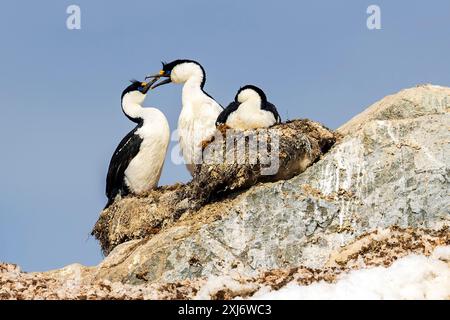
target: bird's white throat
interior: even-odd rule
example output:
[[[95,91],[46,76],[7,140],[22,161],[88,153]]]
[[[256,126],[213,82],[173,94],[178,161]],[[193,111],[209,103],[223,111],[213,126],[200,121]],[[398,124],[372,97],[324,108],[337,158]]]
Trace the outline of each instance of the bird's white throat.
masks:
[[[188,63],[184,63],[177,66],[172,70],[171,75],[171,81],[175,83],[184,83],[189,82],[197,84],[200,86],[203,81],[205,76],[203,70],[199,65],[195,63],[190,62]]]
[[[122,100],[122,108],[125,114],[131,118],[135,119],[140,118],[144,118],[145,114],[145,110],[142,106],[143,103],[145,99],[145,95],[139,92],[130,92],[126,94],[125,94]]]

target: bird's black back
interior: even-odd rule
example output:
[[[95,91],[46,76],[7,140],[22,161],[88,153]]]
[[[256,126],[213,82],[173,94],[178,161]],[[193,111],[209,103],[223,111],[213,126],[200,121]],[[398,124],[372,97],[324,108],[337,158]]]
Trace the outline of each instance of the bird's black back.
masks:
[[[114,202],[115,197],[119,194],[123,196],[127,195],[130,191],[124,182],[125,171],[133,158],[138,154],[143,139],[135,132],[144,124],[141,122],[122,139],[115,151],[111,159],[106,180],[106,195],[108,198],[108,202],[105,207],[105,209]]]
[[[262,110],[265,110],[271,112],[274,116],[277,124],[281,123],[281,118],[279,114],[275,105],[267,101],[268,102],[263,103],[261,107]]]
[[[235,101],[233,101],[220,113],[216,121],[216,126],[220,125],[221,124],[225,124],[230,114],[237,110],[239,107],[240,103]]]

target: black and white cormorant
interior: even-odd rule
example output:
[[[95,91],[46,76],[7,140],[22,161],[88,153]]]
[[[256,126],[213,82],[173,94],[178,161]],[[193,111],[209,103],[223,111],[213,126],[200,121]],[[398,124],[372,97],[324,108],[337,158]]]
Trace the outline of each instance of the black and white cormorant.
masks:
[[[143,108],[142,105],[148,91],[153,83],[140,82],[133,80],[131,84],[123,91],[121,99],[123,113],[130,119],[138,125],[125,136],[118,146],[114,153],[110,162],[106,183],[106,194],[108,198],[108,202],[105,208],[112,204],[118,195],[124,196],[130,193],[135,194],[140,194],[155,188],[159,181],[169,141],[170,132],[168,123],[166,118],[162,112],[155,108]]]
[[[182,108],[178,122],[178,133],[181,150],[187,167],[190,173],[193,174],[194,164],[201,163],[202,146],[205,141],[210,141],[216,132],[215,123],[217,118],[224,108],[203,90],[206,80],[206,74],[204,68],[196,61],[183,59],[185,60],[176,60],[169,63],[164,63],[161,71],[157,74],[149,77],[160,78],[160,77],[167,78],[151,87],[155,88],[163,84],[172,83],[184,84],[182,92]]]
[[[225,109],[218,117],[216,122],[216,126],[225,125],[230,128],[240,130],[245,130],[261,128],[267,128],[281,122],[281,119],[276,108],[272,103],[268,102],[265,93],[259,88],[253,85],[247,85],[240,88],[235,97],[235,100],[228,105]]]

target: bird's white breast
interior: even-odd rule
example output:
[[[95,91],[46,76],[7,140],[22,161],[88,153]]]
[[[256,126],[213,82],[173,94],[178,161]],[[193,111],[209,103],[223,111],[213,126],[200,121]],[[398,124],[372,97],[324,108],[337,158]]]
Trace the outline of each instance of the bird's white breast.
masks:
[[[202,92],[200,89],[190,88],[185,86],[183,89],[183,104],[178,123],[178,130],[180,146],[188,169],[192,174],[193,164],[201,163],[202,146],[202,142],[210,140],[216,131],[215,123],[219,114],[221,113],[222,109],[219,104]]]
[[[276,121],[275,117],[272,112],[260,109],[260,107],[254,104],[250,103],[242,103],[238,108],[238,109],[229,115],[226,124],[230,127],[234,129],[241,130],[247,130],[261,128],[266,128],[274,125]]]
[[[135,132],[143,139],[138,154],[133,158],[125,172],[125,182],[132,192],[137,194],[145,192],[155,188],[158,184],[160,177],[169,141],[170,132],[168,123],[166,118],[162,113],[157,110],[148,119],[144,119],[144,125]]]

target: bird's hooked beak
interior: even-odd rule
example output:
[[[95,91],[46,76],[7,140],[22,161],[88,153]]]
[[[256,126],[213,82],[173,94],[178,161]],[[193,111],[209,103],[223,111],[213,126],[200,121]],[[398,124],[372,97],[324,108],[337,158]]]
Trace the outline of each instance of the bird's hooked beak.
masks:
[[[154,79],[149,82],[142,82],[141,84],[143,88],[141,92],[144,94],[148,94],[147,93],[151,88],[153,84],[158,80],[156,79]]]
[[[171,83],[170,72],[166,72],[163,70],[162,70],[158,73],[159,74],[146,76],[146,80],[150,78],[154,78],[153,79],[151,82],[153,86],[152,85],[152,89],[153,89],[159,86],[169,83]],[[162,77],[167,78],[158,83],[154,85],[153,85],[156,81],[160,79]]]

